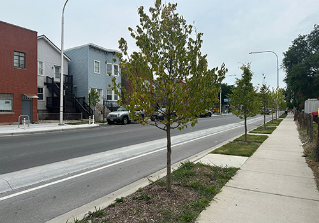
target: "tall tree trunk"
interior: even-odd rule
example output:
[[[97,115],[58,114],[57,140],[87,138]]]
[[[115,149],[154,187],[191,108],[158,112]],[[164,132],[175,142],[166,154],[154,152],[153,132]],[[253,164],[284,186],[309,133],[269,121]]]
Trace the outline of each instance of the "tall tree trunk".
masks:
[[[245,142],[247,142],[247,117],[244,117],[244,121],[245,131]]]
[[[273,109],[272,111],[272,124],[273,122]]]
[[[266,106],[264,106],[264,115],[263,113],[264,119],[264,129],[266,129],[266,123],[265,125],[266,121],[265,123],[266,115]]]
[[[167,181],[167,192],[171,192],[171,140],[170,129],[170,125],[168,122],[166,131],[167,135],[167,177],[166,175]]]

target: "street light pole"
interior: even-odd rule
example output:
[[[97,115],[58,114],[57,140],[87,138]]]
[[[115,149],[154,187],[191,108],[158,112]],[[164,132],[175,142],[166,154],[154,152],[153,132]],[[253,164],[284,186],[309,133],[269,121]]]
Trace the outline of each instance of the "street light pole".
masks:
[[[64,12],[66,5],[68,1],[69,0],[66,0],[66,1],[63,8],[62,13],[61,31],[61,59],[60,76],[60,118],[59,125],[63,125],[63,97],[64,99],[63,80],[63,46],[64,28]]]
[[[278,62],[278,58],[277,54],[273,51],[261,51],[257,52],[251,52],[248,54],[261,53],[265,53],[269,52],[274,54],[276,56],[277,60],[277,92],[279,89],[279,75]],[[278,105],[277,105],[276,120],[277,118],[277,112],[279,111],[278,109]]]

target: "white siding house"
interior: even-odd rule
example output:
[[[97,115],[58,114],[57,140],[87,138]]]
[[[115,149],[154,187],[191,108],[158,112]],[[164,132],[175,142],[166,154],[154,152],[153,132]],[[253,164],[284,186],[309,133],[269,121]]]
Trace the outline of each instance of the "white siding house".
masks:
[[[41,114],[47,113],[46,102],[47,104],[47,97],[51,97],[52,94],[46,86],[45,83],[48,77],[54,78],[54,82],[60,82],[60,78],[61,56],[61,50],[44,35],[42,35],[37,37],[38,55],[38,68],[37,72],[38,74],[37,78],[38,94],[38,114],[39,118],[44,117]],[[64,54],[63,69],[63,74],[68,76],[68,62],[72,60]]]

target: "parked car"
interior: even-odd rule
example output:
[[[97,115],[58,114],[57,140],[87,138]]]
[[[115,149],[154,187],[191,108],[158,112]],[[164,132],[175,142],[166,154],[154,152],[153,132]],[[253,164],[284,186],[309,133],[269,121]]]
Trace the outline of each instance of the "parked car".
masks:
[[[164,113],[166,112],[166,108],[161,108],[163,109],[160,109],[156,112],[152,114],[151,115],[151,121],[156,121],[160,120],[160,121],[164,120]]]
[[[263,108],[260,112],[260,114],[264,115],[263,114],[269,115],[271,112],[271,110],[267,109],[266,108],[265,112]]]
[[[160,109],[156,112],[152,114],[151,115],[151,121],[161,121],[165,119],[165,115],[164,115],[166,111],[166,108],[161,108],[163,109]],[[176,117],[175,111],[171,112],[171,115],[174,115]]]
[[[210,110],[206,109],[205,108],[205,113],[201,114],[200,113],[200,117],[211,117],[212,116],[212,112]]]
[[[130,111],[123,107],[120,107],[116,110],[118,111],[110,112],[107,116],[107,121],[110,125],[114,123],[121,123],[124,125],[125,125],[135,120],[129,116]],[[144,112],[141,110],[137,111],[135,112],[136,116],[137,114],[142,116],[142,120],[144,117]]]

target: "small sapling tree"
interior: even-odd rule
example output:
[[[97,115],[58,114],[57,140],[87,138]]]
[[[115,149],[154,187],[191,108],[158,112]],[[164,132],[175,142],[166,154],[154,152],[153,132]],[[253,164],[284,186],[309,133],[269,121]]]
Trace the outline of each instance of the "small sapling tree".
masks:
[[[241,79],[236,78],[236,88],[232,90],[232,93],[227,97],[231,97],[232,107],[232,113],[241,119],[244,119],[245,137],[245,143],[247,140],[247,118],[252,117],[258,114],[260,110],[260,103],[256,90],[253,86],[251,82],[253,73],[250,69],[250,64],[248,63],[247,65],[243,64],[240,69],[243,71]]]
[[[207,64],[206,55],[202,55],[200,50],[202,45],[202,33],[197,33],[193,25],[187,25],[185,19],[176,12],[177,4],[162,4],[160,0],[155,0],[155,6],[149,9],[150,15],[146,14],[142,6],[137,10],[140,17],[140,24],[136,26],[136,29],[129,28],[132,37],[136,40],[136,45],[140,50],[129,55],[127,43],[122,37],[119,41],[119,47],[122,52],[119,56],[122,70],[131,86],[132,91],[127,91],[113,80],[112,89],[123,96],[118,103],[130,110],[130,114],[142,124],[146,124],[153,125],[162,130],[166,131],[167,143],[167,191],[171,193],[171,130],[176,128],[180,130],[186,127],[190,123],[193,127],[197,122],[197,117],[207,109],[212,108],[217,101],[217,96],[220,86],[218,82],[226,71],[224,64],[219,71],[218,68],[208,69]],[[145,118],[144,120],[134,112],[143,108]],[[151,119],[149,118],[155,113],[159,114]],[[122,102],[127,100],[127,105]]]

